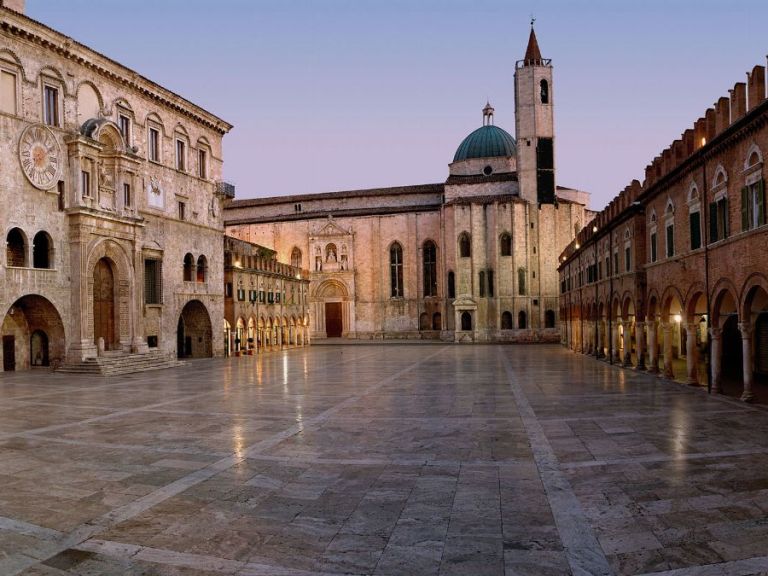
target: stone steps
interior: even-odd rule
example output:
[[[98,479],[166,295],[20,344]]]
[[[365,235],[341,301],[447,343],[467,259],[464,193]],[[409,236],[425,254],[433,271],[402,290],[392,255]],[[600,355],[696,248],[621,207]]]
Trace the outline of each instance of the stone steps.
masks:
[[[145,354],[127,354],[110,352],[100,357],[86,359],[81,362],[66,364],[56,371],[66,373],[89,374],[107,376],[120,375],[175,367],[184,365],[184,362],[160,352],[153,351]]]

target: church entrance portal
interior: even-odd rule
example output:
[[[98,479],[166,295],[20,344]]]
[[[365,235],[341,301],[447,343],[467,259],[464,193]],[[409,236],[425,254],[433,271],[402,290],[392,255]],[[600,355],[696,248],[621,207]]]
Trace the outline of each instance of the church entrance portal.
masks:
[[[93,303],[94,335],[94,342],[98,345],[99,339],[103,338],[106,350],[110,350],[114,345],[116,328],[115,313],[115,285],[114,276],[111,265],[106,258],[101,258],[94,268]]]
[[[326,331],[326,337],[341,337],[343,329],[342,316],[342,302],[325,302],[325,309]]]

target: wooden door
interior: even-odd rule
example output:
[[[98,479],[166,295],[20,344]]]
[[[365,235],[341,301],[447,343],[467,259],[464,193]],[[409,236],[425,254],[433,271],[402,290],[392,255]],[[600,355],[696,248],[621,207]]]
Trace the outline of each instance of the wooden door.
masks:
[[[113,347],[115,340],[114,295],[114,277],[109,263],[102,258],[95,266],[94,271],[93,303],[94,325],[94,342],[98,344],[99,338],[103,338],[107,351]]]
[[[325,304],[326,337],[341,337],[343,329],[342,316],[342,303],[338,302],[329,302]]]
[[[15,336],[11,335],[3,336],[3,367],[4,371],[15,371]]]

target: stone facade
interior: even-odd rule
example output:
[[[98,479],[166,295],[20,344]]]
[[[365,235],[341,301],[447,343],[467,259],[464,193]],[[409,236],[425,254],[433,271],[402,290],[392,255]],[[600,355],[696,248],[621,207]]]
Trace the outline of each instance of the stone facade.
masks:
[[[309,286],[308,271],[296,266],[280,263],[275,259],[276,253],[262,246],[225,236],[224,253],[225,305],[225,355],[254,354],[265,350],[310,345],[308,302]]]
[[[708,385],[717,392],[726,381],[745,400],[753,399],[755,382],[768,391],[768,264],[764,254],[768,233],[766,225],[764,156],[768,151],[768,109],[764,67],[756,66],[748,75],[748,83],[739,83],[700,118],[646,168],[644,183],[634,181],[597,216],[562,253],[560,262],[562,339],[569,347],[697,385]]]
[[[515,76],[517,141],[493,124],[493,107],[483,109],[483,126],[465,139],[449,167],[449,176],[445,183],[235,201],[225,207],[227,234],[274,249],[282,262],[298,255],[301,268],[309,268],[310,290],[309,307],[312,338],[341,337],[361,339],[406,338],[475,342],[494,341],[557,341],[558,279],[557,256],[591,215],[587,207],[588,193],[554,186],[554,133],[551,62],[541,57],[533,30],[525,58],[517,63]]]
[[[4,370],[23,369],[32,365],[77,362],[99,354],[100,343],[106,352],[129,354],[155,348],[169,355],[209,356],[223,353],[223,339],[211,337],[223,318],[223,195],[218,193],[222,166],[221,139],[232,126],[208,112],[87,47],[23,15],[23,2],[12,2],[10,8],[0,6],[0,156],[3,208],[0,217],[8,251],[0,269],[0,307],[5,315],[2,324]],[[192,280],[183,277],[184,254],[191,254],[199,271]]]

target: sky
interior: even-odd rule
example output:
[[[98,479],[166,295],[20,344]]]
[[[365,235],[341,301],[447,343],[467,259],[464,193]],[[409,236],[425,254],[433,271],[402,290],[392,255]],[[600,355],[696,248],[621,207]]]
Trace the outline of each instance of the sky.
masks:
[[[488,99],[496,109],[495,124],[514,134],[514,68],[525,52],[532,14],[543,57],[553,59],[557,184],[592,192],[591,208],[600,209],[635,178],[642,180],[645,166],[757,64],[765,65],[768,46],[768,2],[760,0],[329,0],[27,0],[27,15],[70,36],[194,102],[236,126],[224,139],[224,179],[235,184],[238,199],[440,182],[448,176],[448,166],[463,138],[482,124],[482,108]]]

